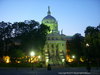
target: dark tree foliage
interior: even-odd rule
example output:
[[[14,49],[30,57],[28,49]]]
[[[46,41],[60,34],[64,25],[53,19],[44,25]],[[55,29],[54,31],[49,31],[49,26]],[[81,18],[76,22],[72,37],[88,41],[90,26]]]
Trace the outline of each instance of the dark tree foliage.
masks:
[[[42,50],[44,46],[46,40],[46,36],[49,29],[50,28],[45,25],[41,24],[41,25],[37,22],[33,20],[31,20],[30,23],[20,22],[16,22],[12,24],[8,22],[8,23],[2,21],[1,23],[0,21],[0,51],[1,55],[0,53],[1,56],[8,55],[14,57],[19,57],[20,55],[29,54],[29,51],[33,49],[38,52]],[[19,55],[18,53],[23,53]]]
[[[88,57],[89,57],[90,62],[91,61],[96,60],[100,60],[100,25],[96,27],[88,26],[85,31],[85,36],[84,45],[86,49],[85,48],[85,53],[84,54]],[[89,45],[89,46],[87,49],[86,46],[87,42]]]
[[[76,57],[78,61],[80,57],[83,56],[83,46],[84,38],[81,34],[77,33],[74,35],[73,34],[72,40],[69,40],[68,43],[68,47],[70,51],[70,55],[73,55],[73,53]]]
[[[12,38],[11,34],[12,30],[11,23],[8,22],[8,23],[2,21],[1,23],[0,21],[0,56],[6,55],[8,51],[11,40],[11,36]]]

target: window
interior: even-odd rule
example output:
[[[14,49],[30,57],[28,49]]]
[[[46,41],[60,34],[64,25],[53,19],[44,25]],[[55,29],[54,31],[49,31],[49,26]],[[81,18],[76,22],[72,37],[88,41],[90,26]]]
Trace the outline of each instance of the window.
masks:
[[[64,44],[61,45],[64,46]]]
[[[54,40],[54,37],[52,37],[52,40]]]
[[[54,48],[54,45],[52,43],[51,47]]]

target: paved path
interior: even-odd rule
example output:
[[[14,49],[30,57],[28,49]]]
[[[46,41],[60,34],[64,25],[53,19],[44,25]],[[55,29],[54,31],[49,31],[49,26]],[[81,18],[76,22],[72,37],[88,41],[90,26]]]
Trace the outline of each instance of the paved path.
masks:
[[[36,68],[33,70],[30,68],[18,68],[16,71],[16,68],[0,68],[0,75],[100,75],[100,68],[97,70],[96,68],[92,68],[91,72],[87,72],[86,68],[65,68],[53,69],[50,71],[49,71],[45,68]]]

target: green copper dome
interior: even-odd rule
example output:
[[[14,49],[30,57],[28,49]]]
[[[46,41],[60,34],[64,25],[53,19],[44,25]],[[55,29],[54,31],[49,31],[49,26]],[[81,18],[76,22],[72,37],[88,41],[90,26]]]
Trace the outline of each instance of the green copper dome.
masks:
[[[42,22],[45,26],[46,25],[50,27],[50,32],[48,33],[57,32],[58,32],[58,24],[56,20],[53,16],[51,16],[50,8],[48,6],[48,12],[47,16],[43,18]]]
[[[42,21],[47,20],[45,21],[50,21],[52,24],[52,22],[57,23],[56,19],[52,16],[50,15],[46,15],[48,16],[44,17]]]

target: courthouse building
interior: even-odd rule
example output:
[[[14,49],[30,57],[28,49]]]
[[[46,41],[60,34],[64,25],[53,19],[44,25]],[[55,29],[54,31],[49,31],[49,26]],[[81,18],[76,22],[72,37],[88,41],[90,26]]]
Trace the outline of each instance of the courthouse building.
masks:
[[[67,42],[66,37],[63,33],[63,31],[59,32],[61,31],[58,31],[58,23],[56,19],[51,15],[50,7],[48,7],[48,9],[47,16],[43,18],[42,22],[45,26],[46,25],[50,27],[50,32],[48,32],[47,39],[46,43],[44,47],[44,59],[47,66],[47,64],[56,65],[63,65],[65,63],[66,59],[66,48],[67,50],[66,44],[66,40]]]

